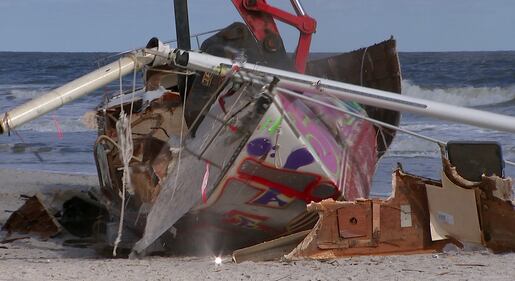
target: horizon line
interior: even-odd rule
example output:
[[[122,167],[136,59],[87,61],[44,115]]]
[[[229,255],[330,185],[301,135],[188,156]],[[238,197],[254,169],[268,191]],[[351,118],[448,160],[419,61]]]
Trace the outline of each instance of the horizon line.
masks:
[[[480,52],[515,52],[515,49],[511,50],[507,49],[499,49],[497,50],[437,50],[429,51],[431,50],[420,51],[416,51],[410,50],[406,51],[400,50],[396,51],[399,53],[464,53],[469,52],[467,53]],[[31,51],[20,51],[4,50],[0,50],[0,53],[71,53],[108,53],[113,54],[120,53],[120,54],[128,52],[128,50],[122,51],[107,51],[103,50],[95,51]],[[358,49],[342,51],[312,51],[309,53],[344,53],[353,51]],[[286,52],[289,54],[293,54],[295,52]]]

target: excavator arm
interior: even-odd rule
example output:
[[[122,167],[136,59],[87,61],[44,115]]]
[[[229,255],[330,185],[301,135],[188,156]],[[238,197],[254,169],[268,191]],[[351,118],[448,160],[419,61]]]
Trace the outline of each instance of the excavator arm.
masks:
[[[256,39],[263,47],[266,51],[275,52],[278,48],[282,48],[282,41],[277,27],[274,20],[275,19],[290,25],[298,29],[300,34],[294,60],[296,70],[300,73],[304,73],[306,68],[306,63],[308,58],[312,35],[316,30],[316,20],[307,15],[298,0],[290,0],[296,13],[295,15],[268,4],[265,0],[231,0],[248,26]]]

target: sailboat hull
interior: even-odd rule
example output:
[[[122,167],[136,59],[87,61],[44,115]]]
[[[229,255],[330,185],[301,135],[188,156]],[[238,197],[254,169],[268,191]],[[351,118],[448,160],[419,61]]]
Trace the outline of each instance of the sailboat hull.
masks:
[[[220,94],[204,114],[200,123],[192,125],[192,117],[186,124],[195,129],[194,136],[184,142],[184,148],[179,154],[175,148],[180,131],[182,110],[180,101],[171,102],[174,93],[164,90],[160,98],[152,101],[152,105],[144,109],[141,98],[134,101],[137,112],[132,117],[135,157],[131,162],[131,176],[134,193],[126,214],[127,226],[139,236],[145,233],[137,248],[144,249],[159,237],[163,238],[172,226],[177,230],[173,239],[168,239],[168,246],[178,249],[186,245],[193,246],[218,245],[226,250],[261,242],[278,236],[311,228],[318,219],[305,211],[307,204],[329,198],[351,200],[368,197],[376,162],[393,137],[392,131],[385,134],[366,121],[314,104],[296,99],[280,93],[267,99],[254,99],[261,89],[250,87],[228,94]],[[389,40],[365,49],[311,62],[308,67],[308,73],[355,84],[357,76],[360,84],[400,93],[400,71],[394,40]],[[115,126],[121,104],[111,101],[98,112],[100,128],[95,153],[102,191],[114,215],[118,213],[120,199],[118,194],[121,189],[121,164],[118,148],[107,139],[116,139]],[[400,113],[365,107],[358,104],[329,97],[323,101],[364,115],[368,114],[396,125]],[[200,81],[210,91],[223,86],[222,78],[204,74]],[[130,109],[130,102],[126,101],[124,108]],[[366,63],[357,63],[366,58]]]

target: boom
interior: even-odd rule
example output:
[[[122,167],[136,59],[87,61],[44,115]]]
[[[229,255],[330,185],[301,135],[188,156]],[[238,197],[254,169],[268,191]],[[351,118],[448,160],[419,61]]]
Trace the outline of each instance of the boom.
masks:
[[[296,91],[300,94],[304,92],[335,96],[345,100],[352,101],[381,108],[405,112],[409,112],[501,131],[515,132],[515,117],[445,104],[418,98],[402,96],[397,94],[331,80],[263,66],[249,63],[235,63],[229,59],[196,52],[178,49],[172,49],[159,43],[159,48],[141,50],[82,77],[12,110],[4,114],[0,124],[0,133],[8,132],[10,128],[16,127],[23,124],[101,87],[123,75],[130,72],[140,65],[145,64],[161,65],[165,64],[194,71],[201,71],[223,76],[230,74],[233,78],[262,85],[273,86],[273,91],[286,94]]]

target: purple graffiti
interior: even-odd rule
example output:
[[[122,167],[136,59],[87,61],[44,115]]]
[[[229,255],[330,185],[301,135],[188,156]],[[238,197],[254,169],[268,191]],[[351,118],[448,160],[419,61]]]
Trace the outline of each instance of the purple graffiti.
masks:
[[[324,125],[320,124],[317,120],[317,118],[307,106],[299,100],[294,100],[281,95],[281,100],[287,113],[294,121],[297,129],[313,149],[324,164],[332,174],[337,174],[338,170],[339,157],[342,155],[341,148],[336,142],[334,138]]]
[[[249,142],[247,146],[247,150],[248,154],[253,156],[260,157],[268,154],[272,147],[272,144],[269,138],[256,138]]]
[[[292,152],[288,157],[286,162],[284,166],[284,168],[295,170],[303,166],[309,165],[309,164],[313,163],[315,159],[314,158],[310,152],[305,148],[301,148]]]
[[[286,201],[281,199],[281,196],[279,196],[283,194],[271,188],[252,201],[254,202],[251,203],[258,204],[265,206],[276,207],[283,207],[287,205],[289,203]]]

